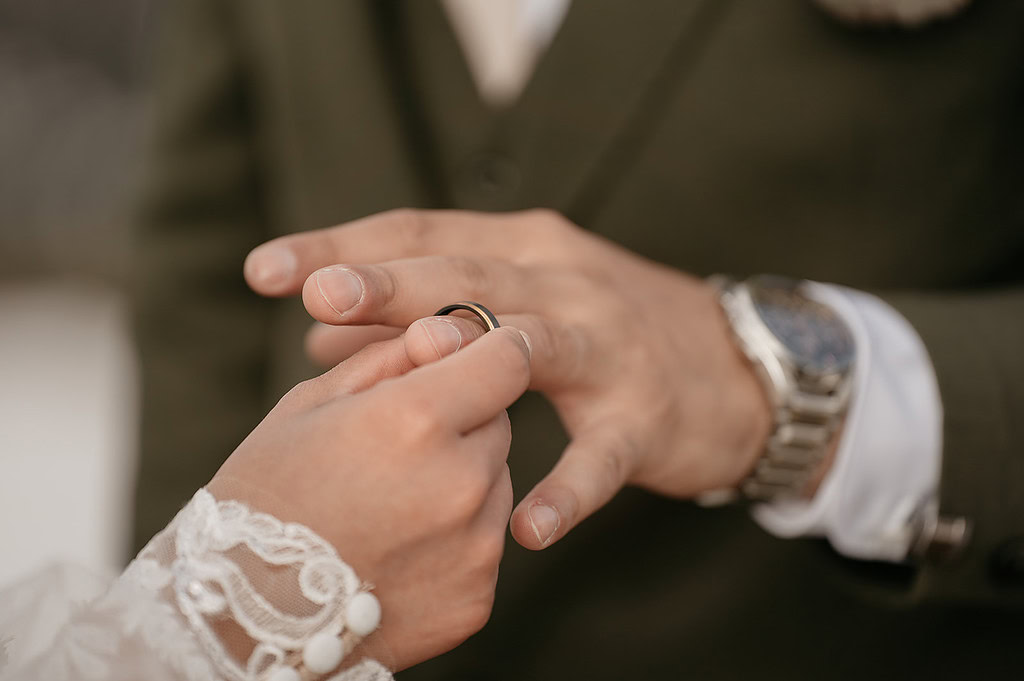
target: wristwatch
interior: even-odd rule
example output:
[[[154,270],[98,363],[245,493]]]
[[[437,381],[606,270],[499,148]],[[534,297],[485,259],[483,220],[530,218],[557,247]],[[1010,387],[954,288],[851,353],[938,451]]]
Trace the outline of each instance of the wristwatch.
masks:
[[[855,355],[854,339],[849,329],[832,308],[809,297],[807,282],[775,276],[760,275],[739,283],[718,274],[709,280],[719,288],[720,301],[738,346],[751,362],[768,396],[774,415],[773,427],[762,455],[738,491],[749,500],[766,501],[800,497],[820,468],[849,404]]]

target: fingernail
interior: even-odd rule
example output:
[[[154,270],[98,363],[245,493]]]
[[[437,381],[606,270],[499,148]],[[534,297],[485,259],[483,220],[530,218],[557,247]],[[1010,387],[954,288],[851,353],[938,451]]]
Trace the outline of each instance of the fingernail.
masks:
[[[250,275],[255,282],[268,291],[273,291],[290,282],[295,275],[297,268],[297,258],[291,249],[275,245],[266,245],[253,251],[249,259]]]
[[[519,332],[523,339],[527,347],[529,357],[532,357],[532,343],[529,336],[525,331],[519,330]]]
[[[425,319],[421,324],[435,350],[440,358],[457,351],[461,346],[463,340],[461,333],[452,323],[436,319]]]
[[[542,546],[547,545],[559,527],[560,519],[556,511],[549,506],[539,503],[529,507],[528,514],[533,531],[538,540]]]
[[[363,289],[361,281],[349,271],[344,269],[324,269],[317,272],[316,277],[317,285],[322,296],[327,303],[336,313],[340,315],[355,306],[360,300],[363,294]]]

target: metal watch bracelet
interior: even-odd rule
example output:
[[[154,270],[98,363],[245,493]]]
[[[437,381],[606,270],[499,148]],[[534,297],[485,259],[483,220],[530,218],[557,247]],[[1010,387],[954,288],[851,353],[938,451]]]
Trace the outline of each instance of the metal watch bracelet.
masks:
[[[844,342],[852,343],[844,326],[822,305],[802,295],[799,282],[777,278],[763,278],[737,283],[721,276],[710,280],[718,287],[720,302],[738,346],[751,363],[773,407],[773,428],[761,456],[748,476],[740,483],[739,490],[743,497],[753,501],[769,501],[802,496],[824,461],[831,441],[844,417],[849,399],[849,367],[817,373],[811,371],[764,320],[762,315],[773,315],[772,320],[788,322],[777,326],[808,337],[819,327],[805,321],[815,317],[845,333]]]

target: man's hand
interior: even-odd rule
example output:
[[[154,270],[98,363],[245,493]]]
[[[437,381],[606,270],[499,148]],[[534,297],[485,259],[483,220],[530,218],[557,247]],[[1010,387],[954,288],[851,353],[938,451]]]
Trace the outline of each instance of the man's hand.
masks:
[[[368,342],[388,336],[450,302],[467,299],[479,301],[495,312],[501,322],[525,331],[532,343],[531,388],[543,392],[552,402],[573,440],[553,470],[524,498],[512,516],[512,533],[520,544],[533,550],[547,547],[612,498],[624,484],[634,484],[664,495],[683,498],[736,484],[752,469],[770,429],[770,409],[752,370],[733,343],[714,291],[703,281],[637,256],[545,210],[510,214],[398,210],[327,229],[278,238],[253,250],[245,263],[245,277],[254,290],[268,296],[302,295],[311,316],[335,329],[314,329],[308,343],[312,355],[335,363]],[[473,322],[450,317],[419,322],[413,329],[428,336],[439,358],[481,334]],[[432,360],[428,350],[417,361]]]

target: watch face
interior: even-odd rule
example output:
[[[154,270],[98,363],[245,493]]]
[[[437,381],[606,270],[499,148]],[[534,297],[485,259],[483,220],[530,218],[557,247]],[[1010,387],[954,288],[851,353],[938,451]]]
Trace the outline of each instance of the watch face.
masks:
[[[755,309],[766,326],[792,356],[797,366],[802,372],[821,375],[845,371],[853,361],[854,347],[852,336],[847,327],[831,308],[810,299],[792,289],[751,287],[751,294]]]

